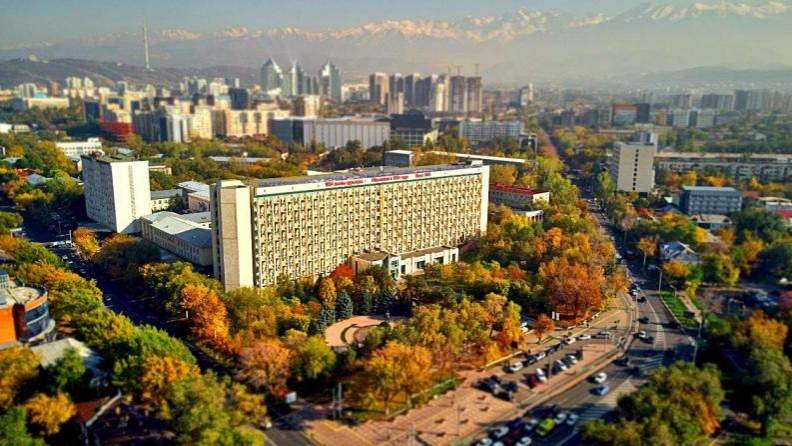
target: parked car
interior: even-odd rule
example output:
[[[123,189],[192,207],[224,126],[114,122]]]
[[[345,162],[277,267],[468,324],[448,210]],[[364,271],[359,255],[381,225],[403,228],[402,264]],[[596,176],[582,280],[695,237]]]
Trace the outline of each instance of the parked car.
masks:
[[[647,337],[647,335],[646,331],[640,330],[642,331],[637,332],[635,336],[636,336],[636,338],[643,340]]]
[[[570,413],[567,418],[566,420],[566,424],[570,426],[572,426],[576,424],[579,419],[579,415],[575,413]]]
[[[544,352],[538,352],[535,356],[537,360],[538,361],[545,358],[546,357],[546,353]]]
[[[538,424],[539,420],[535,418],[529,418],[525,423],[523,430],[526,432],[530,432],[534,430]]]
[[[515,446],[529,446],[533,443],[531,438],[527,436],[522,436],[515,444]]]
[[[506,390],[506,391],[515,392],[518,390],[518,385],[516,381],[512,380],[505,382],[501,384],[502,388]]]
[[[638,319],[638,322],[643,324],[647,324],[649,323],[649,319],[647,316],[643,316]]]
[[[557,424],[563,423],[567,418],[569,414],[565,411],[561,411],[557,413],[553,419],[553,421]]]
[[[523,363],[519,361],[515,361],[508,365],[509,366],[505,369],[510,373],[515,373],[523,369]]]
[[[545,437],[549,435],[553,431],[556,426],[556,424],[552,418],[546,418],[541,421],[538,425],[536,429],[536,434],[540,437]]]
[[[594,394],[599,395],[597,396],[602,396],[608,393],[610,389],[609,385],[608,384],[604,384],[604,385],[597,387],[593,390]]]
[[[501,426],[497,428],[490,432],[490,438],[495,439],[500,439],[506,436],[509,432],[509,428],[506,426]]]
[[[570,345],[576,342],[576,340],[575,338],[570,336],[570,337],[565,338],[563,342],[567,345]]]
[[[616,364],[622,366],[629,366],[631,362],[630,358],[627,356],[625,356],[615,361]]]
[[[578,360],[577,356],[573,354],[569,354],[564,358],[564,362],[569,366],[571,366],[577,364]]]
[[[526,360],[525,363],[529,365],[532,364],[536,363],[538,360],[536,356],[537,355],[534,355],[530,354],[526,356]]]
[[[595,338],[600,339],[608,339],[611,337],[611,333],[608,331],[599,331],[595,336]]]
[[[654,336],[648,335],[642,339],[643,341],[644,342],[648,344],[653,344],[655,339]]]
[[[476,443],[476,446],[492,446],[493,444],[493,440],[489,437],[485,437],[481,439]]]
[[[595,383],[600,384],[604,383],[607,379],[608,378],[606,373],[604,372],[600,372],[593,376],[592,381]]]
[[[562,361],[558,360],[556,360],[553,364],[553,371],[557,373],[563,371],[565,371],[569,368]]]
[[[537,374],[530,373],[526,373],[524,376],[526,382],[528,386],[532,389],[536,387],[543,382],[535,375]]]
[[[592,339],[591,338],[591,335],[590,335],[586,333],[579,335],[577,339],[581,341],[588,340]]]

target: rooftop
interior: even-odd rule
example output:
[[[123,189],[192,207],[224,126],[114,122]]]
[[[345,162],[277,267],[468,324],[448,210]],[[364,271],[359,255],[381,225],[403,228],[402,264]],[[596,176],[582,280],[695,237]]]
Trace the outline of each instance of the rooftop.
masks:
[[[170,190],[151,191],[151,199],[157,199],[172,198],[181,195],[181,189],[168,189]]]
[[[0,289],[0,308],[8,306],[12,306],[17,304],[24,305],[43,296],[45,293],[44,288],[23,286],[12,286],[9,288],[4,288]]]
[[[95,352],[80,341],[70,337],[66,337],[55,341],[30,347],[32,351],[38,354],[41,359],[40,363],[43,368],[53,364],[65,355],[67,350],[74,349],[78,355],[82,358],[85,365],[89,368],[98,368],[102,359]]]
[[[489,189],[491,190],[516,193],[528,195],[532,195],[540,193],[544,193],[544,191],[537,190],[527,186],[514,185],[500,184],[490,184]]]
[[[194,192],[203,191],[209,192],[210,186],[207,184],[196,181],[184,181],[186,182],[181,182],[177,184],[178,187],[190,191]]]
[[[195,246],[201,248],[206,248],[211,247],[211,230],[200,226],[198,224],[182,219],[177,216],[165,216],[152,223],[152,227],[174,236],[182,240],[191,246]]]
[[[293,177],[276,178],[260,180],[255,184],[259,187],[269,187],[310,183],[319,183],[329,181],[342,181],[358,179],[385,177],[396,175],[403,175],[428,172],[435,172],[459,170],[463,170],[475,167],[468,164],[443,164],[430,166],[404,167],[386,166],[356,169],[345,172],[336,172],[324,174]]]
[[[743,159],[752,160],[772,160],[789,162],[792,161],[792,154],[755,154],[733,153],[718,153],[680,152],[658,152],[656,155],[657,158],[684,158],[707,159],[718,160],[716,159],[735,160]]]
[[[517,158],[501,157],[484,155],[474,154],[458,153],[454,152],[434,151],[429,152],[431,153],[446,156],[454,156],[458,158],[472,159],[489,161],[493,161],[513,163],[520,163],[524,164],[529,162],[528,160]]]
[[[703,186],[683,186],[682,189],[686,191],[699,191],[704,192],[702,191],[717,192],[737,192],[733,187],[725,187]]]
[[[131,156],[119,155],[109,155],[97,156],[93,155],[80,155],[84,159],[91,159],[95,160],[99,162],[108,163],[139,162],[148,162],[138,160]]]

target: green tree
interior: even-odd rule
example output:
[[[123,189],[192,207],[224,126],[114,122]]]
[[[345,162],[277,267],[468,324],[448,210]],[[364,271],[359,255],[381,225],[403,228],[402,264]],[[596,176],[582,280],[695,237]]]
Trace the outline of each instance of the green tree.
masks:
[[[397,298],[396,291],[393,287],[387,286],[389,287],[383,287],[376,299],[375,304],[375,313],[383,314],[387,312],[391,312],[396,304],[398,299]]]
[[[759,256],[759,268],[760,270],[777,278],[788,278],[792,277],[792,241],[781,241],[773,244],[761,252]]]
[[[26,420],[27,419],[25,407],[15,406],[0,416],[0,444],[7,446],[45,446],[46,444],[43,440],[35,438],[31,435],[27,428]]]
[[[748,231],[754,234],[767,243],[771,243],[777,240],[787,232],[783,222],[777,215],[762,208],[755,206],[751,206],[745,208],[735,216],[734,221],[738,238],[738,242],[744,240]]]
[[[0,410],[5,410],[12,406],[19,396],[24,390],[29,388],[31,383],[38,377],[39,360],[36,354],[27,348],[21,347],[12,347],[0,351]]]
[[[52,393],[61,392],[73,393],[83,387],[86,370],[83,360],[74,348],[70,348],[65,351],[64,356],[60,358],[54,363],[45,369],[48,384]]]
[[[345,290],[341,290],[338,294],[336,302],[336,320],[342,320],[347,319],[353,316],[353,303],[349,295]]]
[[[330,373],[336,364],[336,354],[327,344],[322,336],[316,335],[308,337],[305,333],[294,330],[289,330],[286,334],[286,344],[291,348],[294,353],[292,360],[292,370],[295,377],[298,381],[304,381],[315,380]]]
[[[750,411],[751,415],[762,422],[762,428],[765,435],[772,434],[773,428],[778,421],[786,419],[792,415],[792,365],[789,360],[780,349],[757,348],[751,352],[749,361],[751,373],[744,375],[745,395],[750,397]]]

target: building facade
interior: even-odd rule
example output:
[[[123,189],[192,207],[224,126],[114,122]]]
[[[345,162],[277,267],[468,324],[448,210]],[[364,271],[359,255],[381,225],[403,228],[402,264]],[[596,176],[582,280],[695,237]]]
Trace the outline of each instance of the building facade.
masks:
[[[655,184],[654,158],[656,151],[656,145],[652,143],[645,144],[641,143],[632,143],[616,142],[610,161],[609,169],[619,191],[646,193],[651,192]]]
[[[489,188],[489,199],[492,204],[498,205],[502,204],[514,209],[527,210],[531,210],[539,203],[549,204],[550,198],[550,192],[544,191],[538,191],[526,186],[519,186],[503,184],[492,184]]]
[[[421,250],[457,246],[484,233],[487,222],[489,167],[481,165],[442,165],[416,168],[386,167],[360,170],[348,173],[264,180],[250,190],[239,182],[221,181],[212,187],[212,218],[216,276],[229,289],[245,286],[263,286],[274,283],[281,275],[294,278],[327,274],[356,254],[378,252],[401,256]]]
[[[688,186],[684,186],[680,194],[680,210],[688,215],[701,214],[717,214],[726,215],[731,213],[740,211],[742,203],[742,196],[740,192],[731,187]]]
[[[172,253],[197,265],[204,266],[212,265],[213,260],[211,231],[209,221],[209,213],[180,215],[172,212],[163,211],[154,213],[140,218],[141,237]]]
[[[660,152],[655,157],[655,163],[658,168],[672,171],[678,173],[683,173],[693,170],[700,171],[706,169],[714,169],[740,181],[755,177],[762,181],[785,181],[792,176],[792,155],[782,154],[756,154],[722,153],[665,152]]]
[[[151,213],[150,201],[151,197],[149,181],[148,161],[137,161],[131,158],[119,156],[111,156],[99,157],[82,155],[85,204],[88,217],[118,233],[134,233],[139,231],[137,218]]]
[[[524,129],[524,123],[520,121],[494,121],[464,120],[459,123],[459,127],[458,134],[460,138],[466,138],[471,146],[476,146],[493,141],[497,138],[518,140]]]
[[[78,157],[82,155],[90,155],[95,153],[103,155],[102,144],[99,138],[89,138],[85,141],[64,141],[55,143],[56,147],[62,151],[67,157]]]
[[[41,341],[54,331],[55,322],[50,318],[47,292],[43,287],[19,286],[13,282],[5,271],[0,268],[0,349],[12,346],[19,342],[26,343]]]

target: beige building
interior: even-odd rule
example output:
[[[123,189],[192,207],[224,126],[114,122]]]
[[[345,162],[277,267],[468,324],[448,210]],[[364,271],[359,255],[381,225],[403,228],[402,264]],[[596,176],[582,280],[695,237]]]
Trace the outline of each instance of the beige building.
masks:
[[[550,198],[550,192],[546,191],[538,191],[526,186],[522,186],[502,184],[494,184],[489,186],[489,198],[490,202],[497,205],[502,204],[515,209],[533,209],[535,205],[542,203],[549,204]]]
[[[652,191],[655,183],[654,160],[656,152],[656,145],[652,144],[616,142],[614,147],[609,166],[610,173],[619,191],[647,193]]]
[[[405,168],[388,167],[312,176],[261,180],[256,187],[248,188],[238,181],[221,181],[212,187],[212,219],[216,277],[229,289],[245,286],[263,286],[274,283],[280,275],[296,278],[330,273],[340,264],[349,262],[351,256],[379,252],[390,258],[417,259],[425,249],[424,259],[450,261],[456,260],[456,252],[448,251],[467,241],[478,237],[486,231],[488,198],[489,166],[478,165],[446,165]],[[395,278],[401,275],[402,262],[387,265]],[[405,272],[415,270],[414,263],[405,262]]]
[[[365,270],[373,266],[381,266],[391,271],[397,277],[412,274],[420,271],[430,264],[444,264],[458,261],[458,247],[441,246],[439,247],[419,250],[399,255],[380,251],[368,252],[352,255],[349,260],[348,264],[357,273]]]
[[[684,152],[660,152],[655,155],[655,163],[658,168],[679,173],[683,173],[693,170],[702,171],[707,168],[719,171],[733,178],[742,181],[755,177],[762,181],[785,181],[792,177],[792,155],[786,154],[754,154],[732,153],[706,153]]]
[[[201,266],[210,266],[213,261],[209,212],[181,215],[171,212],[164,211],[140,217],[141,237],[184,259]]]
[[[189,135],[191,139],[200,139],[211,140],[214,136],[213,111],[212,106],[201,105],[193,107],[193,117],[189,131]]]
[[[138,218],[151,213],[151,195],[149,182],[148,161],[138,161],[132,158],[120,156],[108,156],[100,157],[83,155],[81,158],[83,166],[84,193],[87,216],[91,219],[119,233],[134,233],[139,231]]]
[[[270,119],[288,117],[291,113],[287,110],[239,110],[226,109],[222,110],[215,110],[213,115],[214,129],[216,134],[223,137],[240,137],[260,135],[265,135],[269,133],[268,123]]]

